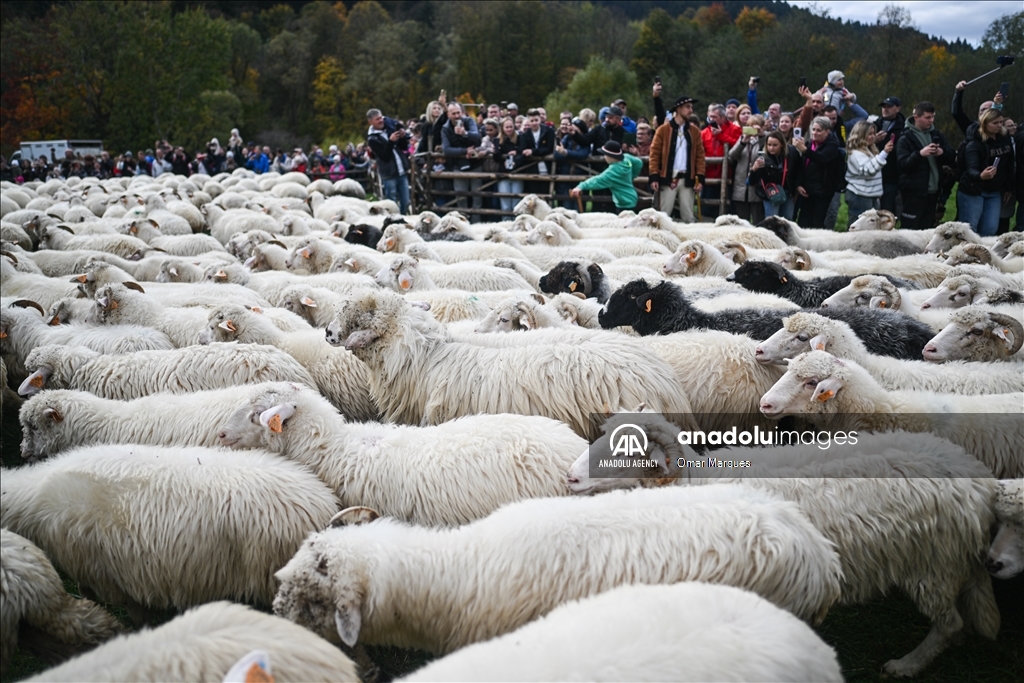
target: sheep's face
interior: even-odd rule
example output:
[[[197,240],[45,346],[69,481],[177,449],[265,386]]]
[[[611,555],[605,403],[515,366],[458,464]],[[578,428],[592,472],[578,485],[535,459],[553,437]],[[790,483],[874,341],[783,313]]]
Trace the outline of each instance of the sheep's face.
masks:
[[[987,555],[985,565],[987,569],[994,578],[1009,579],[1024,571],[1024,486],[1020,480],[1001,480],[994,507],[996,516],[997,529]]]
[[[179,272],[178,263],[171,261],[165,261],[160,265],[160,270],[156,278],[156,281],[162,283],[175,282],[179,282]]]
[[[948,279],[942,283],[935,293],[921,305],[921,309],[936,308],[959,308],[973,303],[974,289],[972,281],[966,276],[961,276]]]
[[[870,209],[860,215],[856,221],[849,226],[849,232],[877,230],[893,230],[897,219],[890,211]]]
[[[297,315],[305,320],[311,325],[315,325],[315,314],[319,307],[318,303],[304,287],[293,287],[285,291],[279,303],[281,307]]]
[[[513,214],[517,216],[525,214],[533,214],[537,207],[538,196],[534,194],[529,194],[517,203],[513,210]]]
[[[992,263],[992,254],[990,250],[983,245],[971,243],[963,243],[955,246],[948,251],[945,265],[954,266],[965,264],[971,264],[988,265]]]
[[[659,212],[653,209],[643,209],[636,216],[631,218],[625,225],[626,228],[660,228],[662,217],[667,219],[667,215],[663,214],[659,215]]]
[[[1016,256],[1024,254],[1024,232],[1016,231],[1005,233],[997,238],[993,250],[995,254],[1004,259],[1011,255]]]
[[[509,332],[535,329],[541,326],[539,317],[535,309],[539,305],[543,305],[543,300],[539,301],[514,298],[505,301],[494,308],[478,325],[474,331],[478,333],[499,332]]]
[[[227,305],[211,311],[207,325],[199,333],[198,344],[207,345],[214,342],[228,342],[237,341],[242,332],[250,312],[240,306],[234,305]]]
[[[774,261],[786,269],[793,271],[804,271],[812,269],[811,257],[806,251],[797,247],[789,247],[781,249],[774,259]]]
[[[204,272],[204,281],[220,284],[234,284],[245,285],[248,281],[249,275],[242,264],[222,262],[209,265]]]
[[[369,357],[376,342],[381,338],[388,338],[400,324],[409,306],[407,302],[397,295],[385,292],[374,292],[350,296],[340,305],[334,320],[326,327],[326,340],[334,346],[344,346],[355,353],[361,360]]]
[[[48,326],[57,326],[70,323],[75,318],[72,306],[72,299],[65,298],[54,303],[47,312],[44,318]],[[87,313],[85,322],[90,322],[90,317]]]
[[[817,350],[828,351],[833,341],[830,335],[821,331],[814,333],[801,326],[788,325],[779,330],[757,346],[755,350],[755,359],[761,364],[784,364],[787,359],[793,358],[812,349]],[[793,331],[787,327],[796,327]]]
[[[960,243],[973,240],[969,239],[970,226],[965,223],[948,222],[936,227],[932,238],[926,246],[924,251],[927,253],[943,253],[948,251]]]
[[[391,264],[381,269],[375,276],[375,280],[379,286],[401,293],[415,290],[418,282],[419,265],[415,260],[407,258],[398,258]]]
[[[23,436],[21,447],[21,457],[30,462],[36,462],[68,448],[67,432],[65,420],[69,407],[63,390],[51,390],[32,397],[22,408],[19,415]]]
[[[286,260],[286,267],[288,270],[302,273],[307,273],[311,272],[313,262],[317,254],[317,245],[313,244],[297,245],[289,254]]]
[[[92,322],[99,324],[119,324],[132,310],[132,300],[122,286],[112,284],[97,288],[92,311],[89,316]]]
[[[923,347],[923,356],[927,361],[942,362],[957,360],[980,361],[996,361],[1007,360],[1019,350],[1024,340],[1024,328],[1019,321],[1008,315],[986,311],[975,307],[969,307],[952,314],[949,324]]]
[[[759,409],[766,417],[777,418],[787,414],[800,414],[833,412],[837,410],[835,398],[846,385],[843,362],[823,351],[811,351],[792,360],[785,375],[761,397]]]
[[[663,273],[667,275],[686,275],[700,264],[704,257],[704,245],[698,241],[694,240],[689,240],[680,244],[676,251],[662,267]]]
[[[582,268],[580,263],[568,261],[563,261],[558,264],[539,280],[539,285],[542,292],[552,294],[556,294],[564,292],[573,294],[579,292],[586,296],[591,296],[592,284],[586,269]]]
[[[293,430],[293,419],[298,411],[297,405],[294,401],[302,389],[300,385],[292,384],[280,384],[259,392],[242,403],[220,428],[218,432],[218,439],[223,446],[234,449],[264,448],[273,452],[283,452],[287,449],[286,435]]]
[[[640,279],[629,283],[621,287],[612,294],[605,307],[598,316],[600,326],[605,329],[609,329],[620,326],[632,326],[639,322],[642,315],[649,315],[654,309],[654,302],[652,296],[652,287],[644,280]]]
[[[787,285],[792,278],[791,274],[779,264],[765,261],[747,261],[738,268],[727,280],[733,281],[750,291],[765,293],[775,293]]]
[[[440,220],[438,215],[428,211],[421,213],[415,225],[415,230],[420,233],[430,233],[439,224]]]
[[[376,248],[381,251],[393,251],[397,250],[398,239],[400,235],[400,231],[406,228],[405,223],[397,223],[387,227],[391,230],[393,242],[392,247],[380,248],[383,234],[381,230],[372,225],[362,224],[354,225],[350,227],[344,237],[345,241],[354,244],[358,244],[372,248]]]
[[[843,306],[897,309],[901,307],[901,296],[898,289],[882,276],[865,275],[854,278],[849,285],[841,289],[823,301],[820,307],[839,307]]]
[[[396,252],[400,250],[402,233],[405,228],[399,225],[391,225],[383,231],[382,235],[376,246],[377,251],[385,252]],[[352,227],[350,234],[356,229]]]
[[[274,575],[280,586],[273,602],[274,613],[306,628],[335,644],[356,645],[361,628],[363,597],[365,593],[365,569],[358,561],[358,549],[346,549],[345,537],[347,529],[341,528],[313,534],[307,539],[289,562]]]
[[[512,230],[516,232],[527,232],[534,228],[540,221],[535,216],[528,214],[524,214],[520,215],[517,215],[512,224]]]

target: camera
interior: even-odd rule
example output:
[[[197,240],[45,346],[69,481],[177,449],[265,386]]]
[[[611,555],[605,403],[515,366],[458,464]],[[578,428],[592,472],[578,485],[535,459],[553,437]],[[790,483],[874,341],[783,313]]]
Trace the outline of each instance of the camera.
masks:
[[[761,79],[760,77],[756,76],[755,76],[751,78],[751,79],[753,83],[759,83]]]
[[[1002,68],[1013,64],[1015,60],[1015,55],[1005,55],[997,57],[997,64]]]

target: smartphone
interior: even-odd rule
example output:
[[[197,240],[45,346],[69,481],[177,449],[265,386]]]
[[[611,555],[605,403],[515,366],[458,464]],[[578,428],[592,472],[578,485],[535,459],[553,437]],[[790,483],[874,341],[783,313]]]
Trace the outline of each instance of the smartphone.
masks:
[[[441,89],[439,95],[439,99],[444,99],[446,95],[446,91],[445,89]]]
[[[756,136],[758,133],[757,129],[751,126],[744,126],[742,129],[742,134],[746,136]]]
[[[800,84],[799,82],[800,87],[806,87],[807,85],[807,80],[806,76],[802,76],[801,78],[800,76]]]
[[[796,127],[794,128],[793,129],[793,137],[796,138],[801,138],[803,137],[802,133],[802,129],[800,127]]]
[[[991,165],[992,167],[997,169],[998,168],[1001,157],[996,157],[993,161]]]
[[[1002,82],[1000,86],[999,91],[1004,101],[1007,100],[1010,83],[1008,82]]]
[[[760,77],[754,76],[753,78],[752,76],[752,81],[755,83],[759,83],[761,79]]]
[[[763,160],[766,158],[766,152],[763,150],[757,153],[757,157]]]
[[[659,76],[655,75],[654,78],[654,84],[661,84],[661,80]]]

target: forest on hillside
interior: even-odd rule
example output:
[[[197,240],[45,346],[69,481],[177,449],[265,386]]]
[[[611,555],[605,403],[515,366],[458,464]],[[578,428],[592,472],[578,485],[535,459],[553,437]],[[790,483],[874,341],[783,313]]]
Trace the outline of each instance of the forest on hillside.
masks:
[[[5,2],[0,53],[0,145],[7,154],[23,139],[102,138],[110,149],[131,149],[163,138],[193,148],[238,126],[245,137],[273,145],[344,142],[363,138],[366,109],[374,106],[402,119],[420,114],[441,88],[465,102],[516,101],[522,109],[543,104],[550,111],[603,106],[619,95],[630,103],[630,112],[650,114],[650,84],[659,75],[669,98],[684,93],[704,103],[744,96],[749,76],[761,76],[761,105],[779,100],[785,110],[801,104],[795,90],[802,75],[813,86],[823,84],[828,70],[844,70],[848,86],[870,112],[883,97],[897,95],[907,104],[928,98],[945,112],[956,81],[991,70],[998,54],[1024,55],[1024,12],[993,19],[980,47],[934,39],[917,30],[908,11],[889,5],[872,25],[853,23],[778,2],[540,2],[533,0],[482,2],[315,2]],[[1008,112],[1020,117],[1024,91],[1024,64],[1019,63],[967,90],[968,111],[990,97],[1003,79],[1012,83]],[[958,136],[951,120],[940,115],[938,125],[955,140]]]

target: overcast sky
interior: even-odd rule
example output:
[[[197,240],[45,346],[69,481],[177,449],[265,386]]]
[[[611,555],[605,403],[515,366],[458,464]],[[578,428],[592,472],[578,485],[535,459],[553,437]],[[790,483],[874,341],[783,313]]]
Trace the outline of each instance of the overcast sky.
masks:
[[[820,0],[816,3],[798,0],[790,0],[790,4],[803,7],[817,3],[820,8],[830,10],[830,17],[874,24],[880,11],[888,4],[895,4],[909,8],[915,26],[928,35],[941,37],[951,41],[961,38],[975,45],[979,44],[987,26],[1000,16],[1022,11],[1024,4],[1021,0],[995,1],[964,0],[951,2],[930,0],[848,1],[841,2]]]

